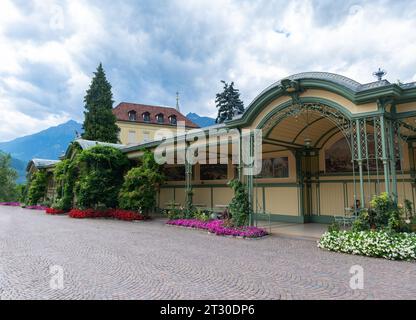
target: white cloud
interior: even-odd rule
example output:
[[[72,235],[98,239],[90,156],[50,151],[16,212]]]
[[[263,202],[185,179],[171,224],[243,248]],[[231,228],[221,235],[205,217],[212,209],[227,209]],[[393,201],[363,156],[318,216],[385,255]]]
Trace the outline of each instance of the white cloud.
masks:
[[[416,82],[416,3],[389,1],[364,1],[336,2],[321,0],[290,1],[202,0],[183,1],[179,0],[166,2],[163,6],[152,2],[80,0],[63,1],[39,0],[17,6],[8,0],[1,0],[0,22],[0,116],[4,119],[0,131],[0,141],[37,131],[71,118],[82,120],[83,98],[95,67],[102,61],[113,86],[115,100],[171,105],[175,104],[175,91],[181,91],[182,111],[214,116],[216,112],[214,103],[215,95],[221,88],[220,80],[234,81],[241,92],[246,105],[263,89],[281,78],[294,73],[314,70],[341,73],[363,83],[373,81],[372,72],[380,66],[388,70],[390,81]]]

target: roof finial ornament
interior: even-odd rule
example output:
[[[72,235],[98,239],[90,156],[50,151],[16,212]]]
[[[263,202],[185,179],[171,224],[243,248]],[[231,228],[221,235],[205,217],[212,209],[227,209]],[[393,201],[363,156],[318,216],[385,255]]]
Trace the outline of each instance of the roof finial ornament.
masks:
[[[179,92],[176,92],[176,109],[179,113],[180,112],[179,101]]]
[[[377,69],[379,70],[375,72],[374,71],[373,76],[377,77],[378,81],[382,81],[384,76],[388,73],[384,70],[380,68]]]

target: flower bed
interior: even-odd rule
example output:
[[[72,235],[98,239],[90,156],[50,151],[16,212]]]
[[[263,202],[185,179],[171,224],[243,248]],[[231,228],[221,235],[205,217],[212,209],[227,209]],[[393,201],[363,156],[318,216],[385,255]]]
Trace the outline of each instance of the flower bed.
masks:
[[[138,213],[131,211],[116,209],[102,210],[98,210],[88,209],[86,210],[72,209],[68,215],[72,218],[80,219],[91,218],[114,218],[120,220],[126,221],[145,220],[144,216]]]
[[[69,217],[78,219],[93,218],[107,218],[111,217],[109,210],[104,211],[89,209],[84,210],[76,209],[72,209],[69,213]]]
[[[52,215],[56,215],[65,214],[66,212],[67,211],[51,208],[46,208],[46,214]]]
[[[26,206],[25,209],[36,210],[46,210],[47,208],[48,207],[38,205],[35,205],[31,206]]]
[[[126,210],[116,209],[114,210],[112,210],[111,214],[113,218],[120,220],[126,221],[145,220],[145,217],[142,215],[136,212]]]
[[[17,207],[21,205],[19,202],[0,202],[0,205],[5,206],[12,206]]]
[[[179,219],[177,220],[171,220],[166,223],[169,225],[178,226],[182,227],[206,230],[211,233],[218,235],[227,236],[241,237],[246,238],[256,238],[263,237],[269,234],[263,229],[255,227],[242,227],[238,228],[228,227],[223,226],[223,221],[219,220],[213,220],[205,222],[195,219]]]
[[[324,234],[318,243],[318,247],[332,251],[374,257],[378,257],[393,260],[416,260],[416,234],[412,233],[402,233],[390,234],[383,231],[363,231],[359,232],[347,231],[332,231]]]

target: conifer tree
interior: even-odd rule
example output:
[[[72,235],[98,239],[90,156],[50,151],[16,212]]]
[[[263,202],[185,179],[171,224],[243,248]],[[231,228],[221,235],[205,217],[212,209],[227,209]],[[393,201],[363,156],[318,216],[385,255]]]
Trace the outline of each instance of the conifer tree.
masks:
[[[224,85],[223,92],[216,94],[216,106],[218,110],[218,115],[215,123],[222,123],[225,121],[233,119],[234,115],[242,114],[244,111],[244,104],[240,98],[240,94],[238,89],[234,88],[234,82],[231,82],[231,84],[226,83],[225,81],[221,81]]]
[[[116,143],[118,142],[118,135],[119,129],[116,123],[116,118],[112,112],[113,101],[112,98],[111,85],[107,80],[102,64],[100,63],[95,73],[89,88],[84,99],[85,107],[86,111],[84,112],[85,118],[83,126],[84,132],[82,136],[85,139],[103,142]]]

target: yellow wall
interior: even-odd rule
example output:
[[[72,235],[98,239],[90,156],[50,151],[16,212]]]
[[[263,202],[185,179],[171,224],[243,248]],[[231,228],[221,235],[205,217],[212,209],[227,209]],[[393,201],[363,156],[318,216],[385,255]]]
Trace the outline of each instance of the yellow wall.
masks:
[[[120,130],[119,137],[121,144],[129,145],[130,144],[135,144],[144,143],[145,133],[148,133],[149,139],[147,142],[153,141],[155,136],[156,131],[162,129],[167,129],[172,130],[172,134],[176,134],[176,126],[168,125],[159,125],[147,123],[131,122],[121,121],[117,121],[117,125],[119,126]],[[134,141],[129,141],[129,131],[134,132]]]
[[[298,187],[265,187],[265,210],[267,213],[276,214],[296,216],[299,215],[299,205]]]
[[[410,102],[412,103],[408,103],[400,104],[396,105],[396,111],[399,113],[412,111],[416,111],[416,102]]]
[[[354,114],[375,111],[377,111],[378,107],[376,103],[371,103],[356,105],[349,100],[337,94],[328,91],[315,89],[309,89],[300,95],[303,97],[314,97],[323,98],[328,100],[333,101],[349,110],[350,112]]]

